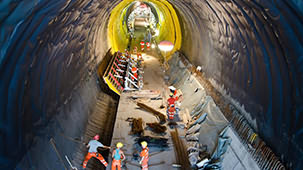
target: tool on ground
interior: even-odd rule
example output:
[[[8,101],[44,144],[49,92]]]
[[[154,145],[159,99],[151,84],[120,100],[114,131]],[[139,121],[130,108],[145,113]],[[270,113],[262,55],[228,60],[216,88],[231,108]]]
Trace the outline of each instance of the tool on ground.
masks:
[[[73,170],[78,170],[77,167],[73,166],[67,156],[65,154],[65,157],[67,161],[72,169]]]

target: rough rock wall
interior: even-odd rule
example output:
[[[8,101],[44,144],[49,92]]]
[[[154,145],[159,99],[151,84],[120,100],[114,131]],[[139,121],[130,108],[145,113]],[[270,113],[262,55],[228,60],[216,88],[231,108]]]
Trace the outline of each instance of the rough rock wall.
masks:
[[[48,131],[38,132],[45,128],[53,117],[58,114],[60,109],[71,111],[70,106],[72,94],[79,92],[78,87],[85,88],[91,87],[97,88],[97,86],[87,86],[83,85],[90,80],[96,65],[102,58],[108,49],[107,40],[107,20],[113,7],[113,2],[97,0],[6,0],[0,2],[0,87],[0,128],[1,132],[0,139],[0,169],[10,169],[18,161],[33,142],[34,137],[38,135],[49,136]],[[78,102],[82,106],[77,106],[78,110],[82,114],[87,114],[89,110],[87,102]],[[95,94],[87,93],[85,98],[89,101],[95,97]],[[76,119],[83,129],[83,120]],[[74,125],[64,124],[63,130]],[[71,121],[67,122],[77,124],[77,122]],[[82,96],[73,95],[80,99]],[[97,89],[91,89],[92,93]]]
[[[184,39],[182,50],[196,66],[200,65],[206,76],[216,83],[224,87],[228,94],[242,105],[244,105],[246,111],[250,113],[245,115],[250,122],[262,137],[284,161],[289,161],[289,167],[300,169],[303,167],[302,161],[303,149],[303,127],[301,122],[303,121],[303,87],[303,25],[302,4],[297,1],[280,0],[274,1],[240,0],[209,0],[193,1],[186,0],[182,1],[170,1],[176,6],[183,21]]]

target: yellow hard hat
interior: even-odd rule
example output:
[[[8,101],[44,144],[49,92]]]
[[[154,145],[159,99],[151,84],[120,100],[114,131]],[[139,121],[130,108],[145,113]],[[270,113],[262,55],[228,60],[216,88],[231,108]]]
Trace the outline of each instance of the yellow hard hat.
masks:
[[[147,146],[147,142],[146,141],[142,141],[141,144],[141,146],[145,148]]]
[[[119,148],[123,147],[123,143],[119,142],[116,144],[116,147],[120,147]]]

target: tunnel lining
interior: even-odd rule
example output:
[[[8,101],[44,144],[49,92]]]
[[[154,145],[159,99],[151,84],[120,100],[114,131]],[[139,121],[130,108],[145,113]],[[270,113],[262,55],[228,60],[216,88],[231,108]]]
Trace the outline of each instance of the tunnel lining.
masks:
[[[291,1],[282,0],[276,1],[237,0],[221,1],[203,1],[170,1],[173,6],[177,6],[188,22],[188,28],[184,29],[192,32],[188,42],[192,42],[192,47],[183,44],[181,48],[187,55],[193,64],[201,66],[207,78],[211,78],[218,83],[218,88],[223,88],[245,107],[250,117],[257,122],[256,129],[266,130],[263,135],[277,151],[290,168],[303,169],[299,159],[302,154],[302,104],[302,32],[302,11],[295,0]],[[68,102],[72,92],[81,87],[76,82],[83,82],[87,80],[85,77],[92,75],[95,64],[102,60],[102,56],[108,49],[108,37],[104,35],[106,31],[104,23],[109,17],[109,11],[121,1],[110,2],[97,0],[87,1],[56,1],[34,0],[1,4],[1,9],[5,9],[5,15],[1,15],[1,37],[1,89],[0,108],[3,119],[10,117],[13,124],[1,122],[2,131],[8,135],[1,135],[1,156],[6,155],[11,159],[19,153],[24,153],[23,147],[30,136],[23,138],[25,125],[30,132],[33,127],[27,124],[37,125],[40,119],[47,118],[56,107],[68,107],[63,104]],[[269,26],[273,26],[274,31],[270,36],[275,42],[271,47],[275,49],[276,55],[270,49],[269,57],[265,60],[259,44],[249,40],[256,38],[250,27],[258,22],[247,23],[245,16],[237,9],[243,5],[253,21],[260,20],[259,26],[269,30]],[[268,86],[268,78],[262,74],[267,67],[273,68],[271,81],[273,85],[278,84],[281,79],[283,84],[272,89],[272,99],[263,87]],[[222,7],[236,12],[230,13],[236,22],[244,22],[235,26],[224,22],[230,21]],[[7,152],[6,148],[10,148],[14,146],[20,146],[13,152]],[[272,100],[272,111],[268,108],[269,99]],[[260,62],[267,60],[273,62],[266,63],[269,67]],[[208,2],[216,11],[210,11]],[[214,12],[223,20],[219,22]],[[263,14],[258,14],[258,9],[262,9]],[[244,41],[241,41],[240,31],[243,35]],[[192,13],[184,11],[192,8]],[[56,31],[48,31],[48,26]],[[251,71],[242,71],[247,68],[251,68]],[[53,92],[54,87],[59,95]],[[271,122],[271,126],[267,125],[266,122]],[[274,119],[270,121],[266,120],[272,117]],[[93,25],[98,27],[89,29]],[[80,49],[87,49],[85,53]],[[245,57],[250,53],[250,58]],[[282,145],[287,147],[278,147]],[[264,110],[268,110],[267,114]]]

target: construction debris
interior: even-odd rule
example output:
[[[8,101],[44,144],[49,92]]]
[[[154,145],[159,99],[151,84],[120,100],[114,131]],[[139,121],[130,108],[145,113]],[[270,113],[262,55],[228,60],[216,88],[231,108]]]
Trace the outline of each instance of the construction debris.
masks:
[[[186,133],[187,135],[198,132],[200,129],[201,125],[199,124],[196,125],[191,127]]]
[[[172,167],[175,168],[181,168],[181,165],[179,164],[172,164]]]
[[[168,143],[167,144],[168,140],[167,138],[159,137],[143,136],[141,137],[140,137],[136,139],[135,140],[138,145],[143,141],[146,141],[148,143],[148,147],[150,148],[154,147],[159,148],[162,150],[169,148]]]
[[[156,133],[161,134],[165,133],[166,129],[167,130],[166,126],[164,126],[156,122],[152,123],[146,123],[147,125],[151,130],[152,131]]]
[[[160,94],[159,96],[150,98],[150,100],[162,100],[164,98],[160,97]]]
[[[137,101],[137,106],[138,106],[143,109],[154,114],[159,120],[160,122],[160,124],[164,124],[166,121],[166,116],[160,112],[142,103],[138,102]]]
[[[199,140],[199,136],[200,134],[198,131],[198,133],[187,135],[185,137],[187,141],[198,141]]]
[[[133,118],[128,118],[127,120],[132,122],[130,123],[132,127],[130,134],[133,135],[138,135],[140,136],[143,132],[143,123],[142,118],[137,118],[139,119]]]
[[[200,124],[205,121],[206,117],[207,117],[207,113],[204,113],[200,115],[200,117],[193,121],[189,123],[187,127],[190,128],[195,125],[198,124]]]
[[[188,161],[188,156],[185,145],[184,144],[180,138],[178,132],[176,127],[174,131],[171,131],[171,134],[174,145],[177,161],[177,163],[175,164],[181,165],[180,169],[182,170],[186,170],[191,169],[190,166],[189,159]]]
[[[191,166],[195,166],[198,161],[199,159],[200,161],[199,152],[197,151],[195,152],[191,152],[189,155],[189,161],[191,165]]]

